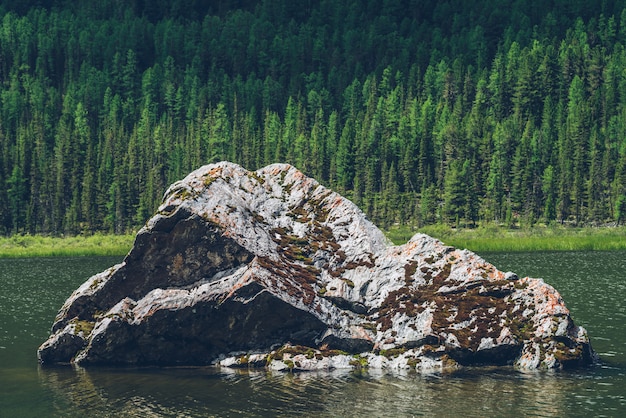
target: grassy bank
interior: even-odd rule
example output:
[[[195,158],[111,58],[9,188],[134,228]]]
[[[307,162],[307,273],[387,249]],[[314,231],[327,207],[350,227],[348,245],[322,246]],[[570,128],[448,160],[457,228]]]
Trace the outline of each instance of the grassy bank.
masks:
[[[58,237],[19,235],[0,238],[0,258],[9,258],[63,256],[123,256],[128,252],[133,243],[134,235],[112,235],[97,234],[88,236]]]
[[[626,250],[626,227],[578,228],[556,226],[550,227],[544,227],[538,226],[526,229],[511,229],[494,226],[490,226],[473,229],[456,229],[441,225],[434,225],[415,230],[408,227],[394,227],[387,232],[387,236],[396,244],[405,243],[415,232],[422,232],[439,239],[445,243],[460,248],[465,248],[477,252],[553,251],[582,250]]]
[[[578,250],[626,250],[626,227],[612,228],[589,228],[537,227],[526,229],[510,229],[493,226],[470,229],[455,229],[441,225],[435,225],[416,229],[404,226],[392,228],[385,233],[396,244],[403,244],[417,232],[422,232],[439,239],[445,243],[460,248],[466,248],[476,252],[555,251]],[[15,257],[82,256],[124,256],[132,246],[135,235],[112,235],[97,234],[89,236],[59,237],[20,235],[9,237],[0,237],[0,258]]]

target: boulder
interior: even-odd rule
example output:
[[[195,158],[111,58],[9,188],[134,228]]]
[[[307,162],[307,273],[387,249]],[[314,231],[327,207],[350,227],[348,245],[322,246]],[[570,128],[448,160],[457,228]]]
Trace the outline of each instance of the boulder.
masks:
[[[90,278],[69,297],[55,319],[50,337],[37,351],[41,364],[75,363],[81,365],[212,365],[310,370],[348,367],[427,371],[477,365],[513,365],[519,369],[560,368],[593,363],[595,356],[584,328],[575,325],[557,290],[539,279],[523,278],[501,271],[472,252],[456,249],[424,234],[417,234],[404,245],[394,247],[354,204],[287,164],[274,164],[253,172],[231,163],[223,162],[202,167],[168,188],[161,206],[137,235],[134,245],[122,263]]]

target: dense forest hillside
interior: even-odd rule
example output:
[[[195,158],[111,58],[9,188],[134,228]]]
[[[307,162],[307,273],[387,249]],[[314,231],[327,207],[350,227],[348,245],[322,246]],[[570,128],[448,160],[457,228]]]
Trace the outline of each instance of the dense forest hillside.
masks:
[[[166,186],[203,164],[227,159],[253,170],[274,162],[289,162],[352,199],[379,225],[446,223],[470,226],[480,222],[602,224],[626,220],[626,1],[436,0],[336,1],[327,0],[193,1],[139,0],[25,1],[0,1],[0,234],[24,233],[71,234],[95,231],[124,232],[142,225],[158,205]]]

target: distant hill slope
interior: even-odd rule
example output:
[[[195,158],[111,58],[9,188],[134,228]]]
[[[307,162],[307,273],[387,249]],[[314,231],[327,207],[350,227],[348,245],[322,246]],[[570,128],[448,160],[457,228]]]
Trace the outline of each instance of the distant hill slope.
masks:
[[[141,225],[158,205],[166,186],[202,164],[228,159],[254,169],[275,162],[288,162],[349,197],[383,228],[394,223],[472,225],[477,222],[562,222],[581,224],[622,223],[626,214],[626,62],[625,1],[477,1],[395,1],[375,2],[291,1],[171,2],[109,1],[3,1],[0,9],[0,234],[31,233],[72,234],[92,231],[123,232]]]

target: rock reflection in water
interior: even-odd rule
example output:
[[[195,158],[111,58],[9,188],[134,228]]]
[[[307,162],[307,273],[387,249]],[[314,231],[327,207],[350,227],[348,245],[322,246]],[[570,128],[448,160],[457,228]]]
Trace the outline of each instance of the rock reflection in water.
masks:
[[[272,373],[263,371],[231,370],[208,368],[180,369],[99,369],[45,368],[39,370],[40,381],[54,392],[56,413],[65,416],[84,416],[86,411],[92,416],[303,416],[369,416],[462,415],[466,416],[497,415],[523,415],[560,416],[571,414],[574,408],[581,412],[580,406],[567,397],[575,385],[580,385],[583,379],[561,373],[517,373],[507,369],[495,369],[489,373],[468,371],[447,375],[398,375],[345,372],[309,373]]]

